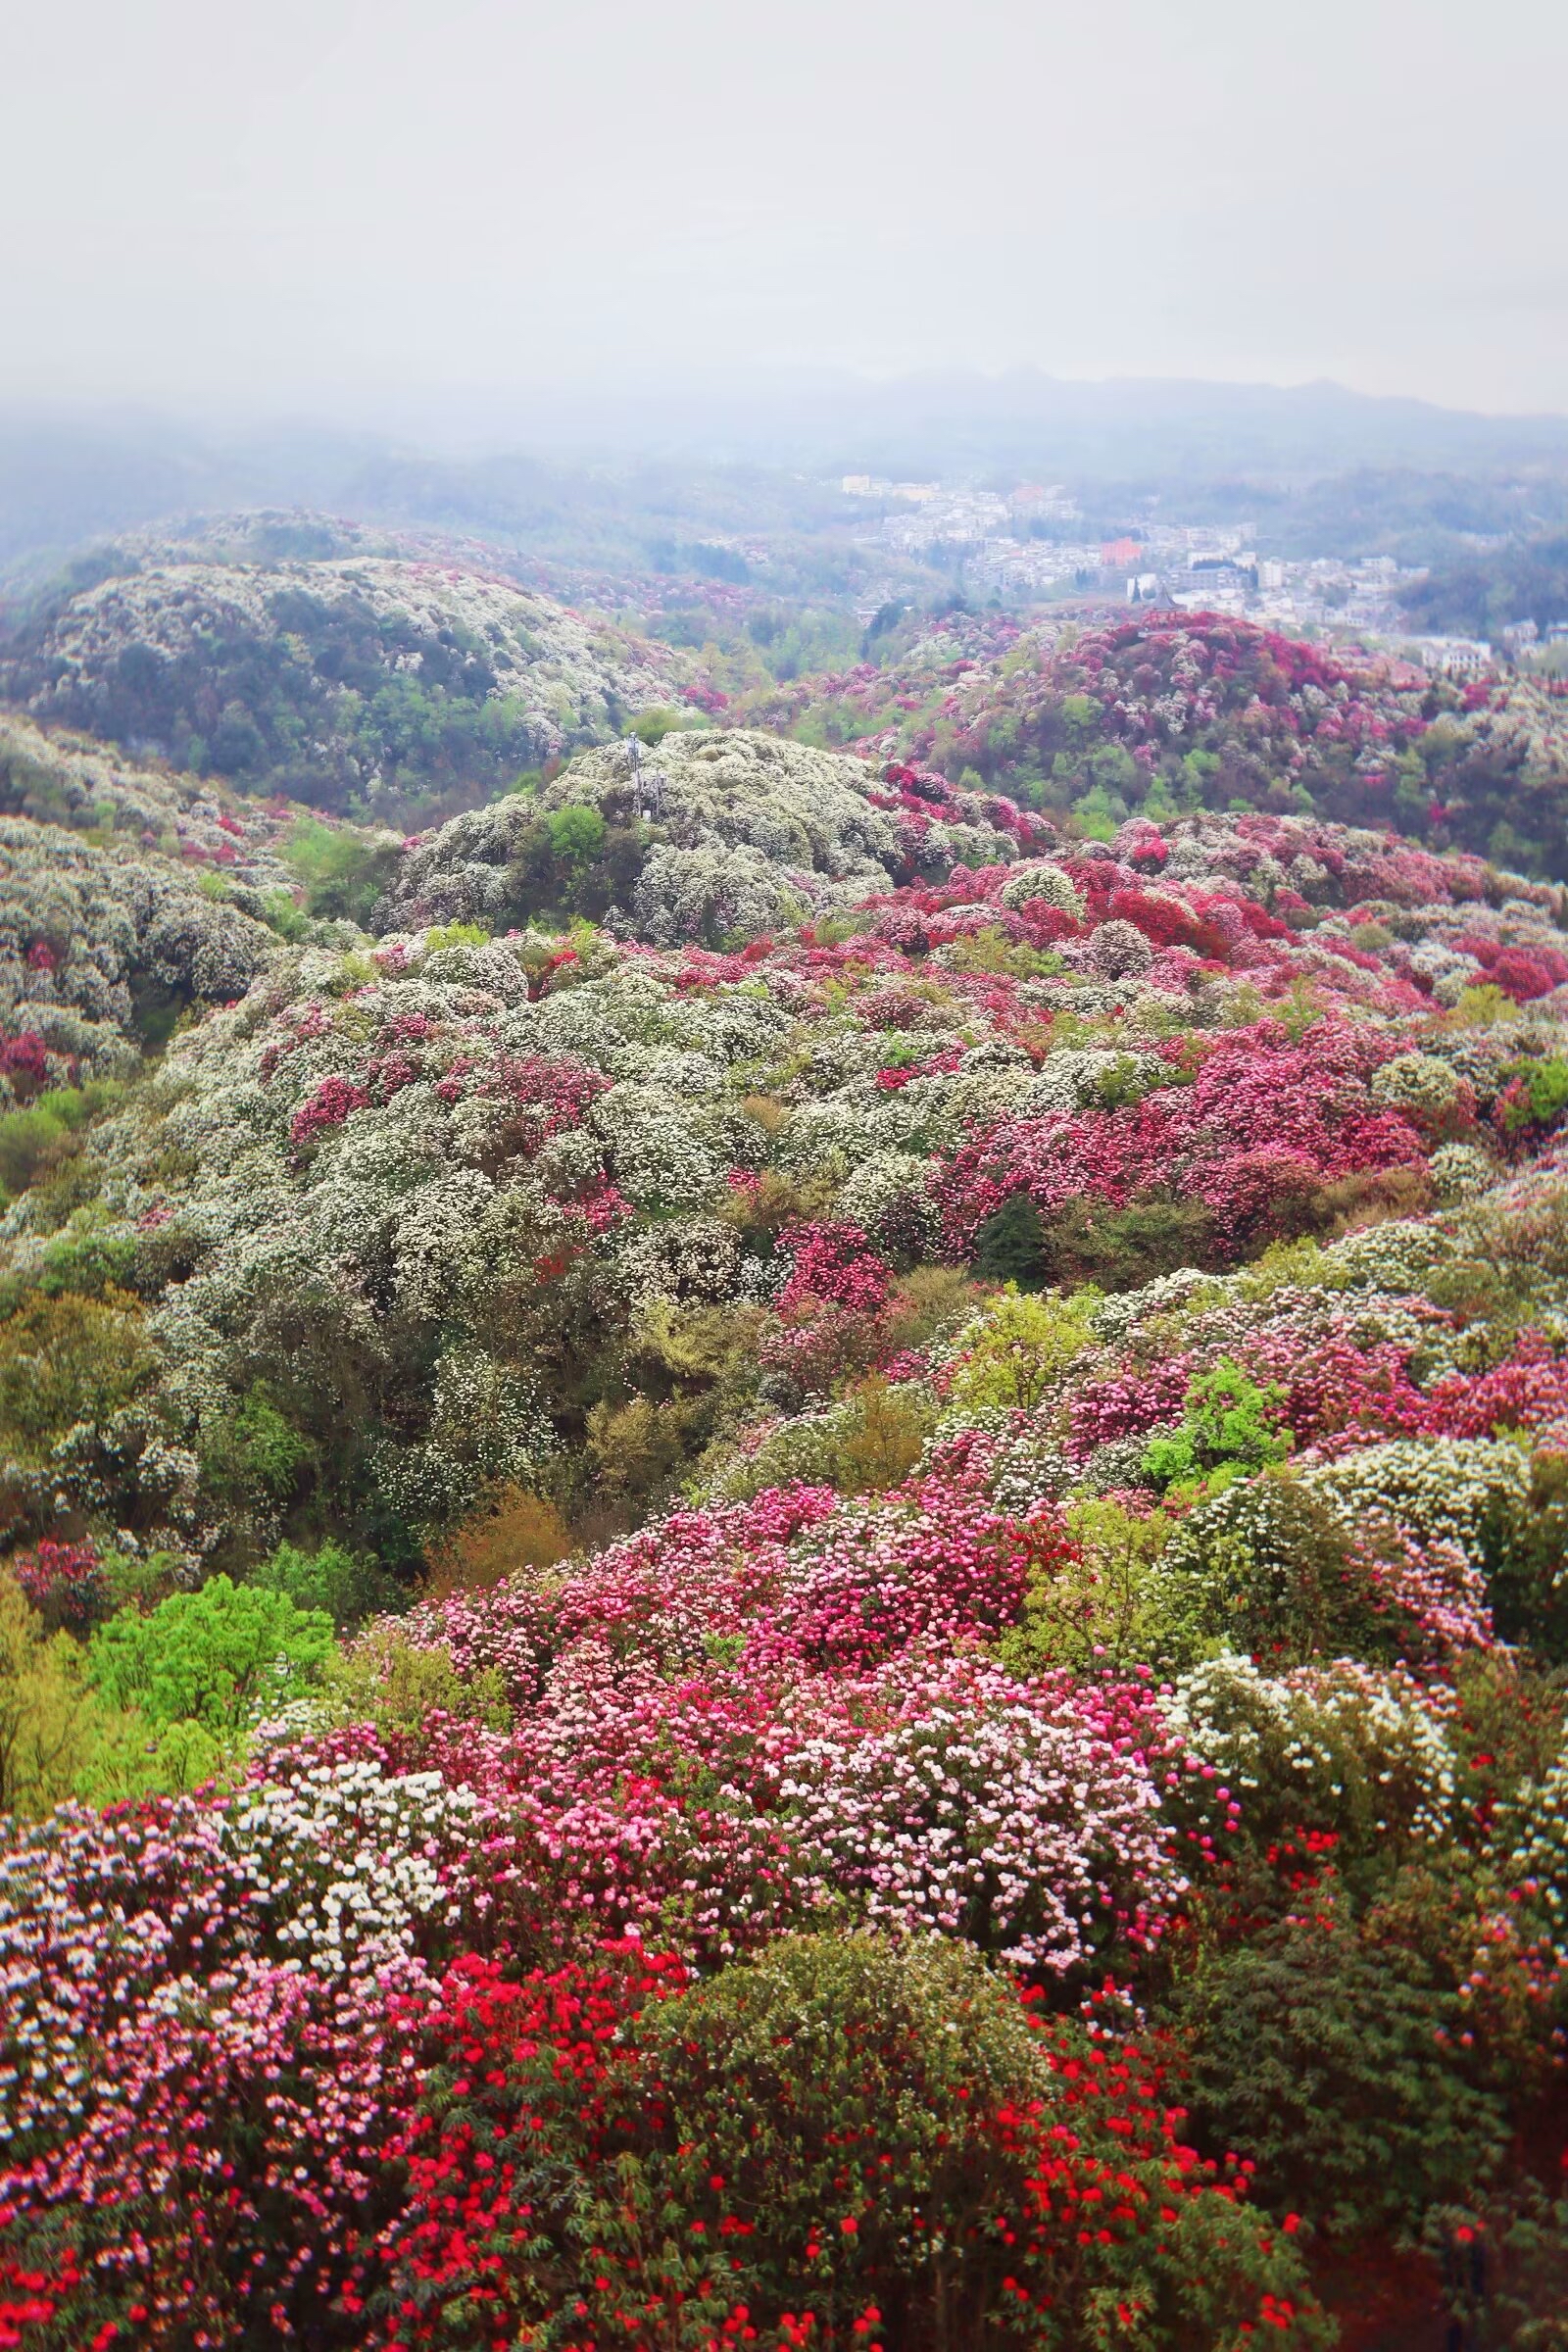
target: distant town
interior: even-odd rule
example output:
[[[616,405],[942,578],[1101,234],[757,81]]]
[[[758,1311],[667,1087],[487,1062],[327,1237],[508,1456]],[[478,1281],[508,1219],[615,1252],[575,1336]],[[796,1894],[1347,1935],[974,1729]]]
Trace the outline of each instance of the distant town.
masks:
[[[1295,560],[1260,549],[1255,522],[1245,519],[1224,526],[1148,519],[1110,539],[1083,536],[1084,514],[1062,484],[1026,483],[1004,494],[930,481],[899,481],[855,472],[841,477],[842,494],[868,510],[858,541],[893,557],[930,562],[946,554],[962,594],[974,601],[997,599],[1007,605],[1117,598],[1129,607],[1229,612],[1291,634],[1330,634],[1395,650],[1450,678],[1478,676],[1540,654],[1547,645],[1568,648],[1568,614],[1542,629],[1532,620],[1504,630],[1497,642],[1416,632],[1405,625],[1402,597],[1425,573],[1384,555]]]

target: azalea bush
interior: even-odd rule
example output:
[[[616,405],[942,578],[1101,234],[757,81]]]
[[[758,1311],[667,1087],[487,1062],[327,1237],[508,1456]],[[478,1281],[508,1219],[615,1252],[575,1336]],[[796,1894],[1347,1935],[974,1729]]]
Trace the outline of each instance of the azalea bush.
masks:
[[[959,2346],[976,2338],[1043,2346],[1239,2341],[1262,2324],[1286,2343],[1327,2342],[1289,2235],[1254,2218],[1241,2198],[1246,2182],[1199,2162],[1178,2140],[1156,2063],[1137,2047],[1110,2054],[1074,2030],[1038,2019],[999,1981],[941,1947],[810,1938],[785,1942],[708,1986],[624,1947],[598,1969],[511,1984],[482,1967],[456,1972],[430,2026],[439,2060],[409,2136],[411,2203],[389,2246],[397,2303],[388,2343],[478,2346],[535,2326],[571,2344]]]

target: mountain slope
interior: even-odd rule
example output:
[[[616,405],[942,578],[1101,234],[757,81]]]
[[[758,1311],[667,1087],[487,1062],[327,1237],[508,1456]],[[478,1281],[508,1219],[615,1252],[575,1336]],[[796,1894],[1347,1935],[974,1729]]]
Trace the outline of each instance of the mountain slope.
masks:
[[[1527,2315],[1560,2302],[1568,1655],[1568,903],[1563,890],[1376,831],[1252,810],[1127,820],[1101,842],[912,768],[725,732],[587,752],[547,785],[403,844],[271,809],[12,725],[0,768],[10,886],[65,894],[24,972],[115,993],[161,908],[208,908],[223,952],[261,955],[238,1001],[193,1004],[163,1051],[83,1088],[0,1005],[0,2328],[49,2352],[282,2338],[324,2351],[465,2352],[484,2342],[923,2352],[941,2340],[1068,2346],[1133,2326],[1147,2352],[1329,2351],[1324,2303],[1438,2319],[1458,2230],[1506,2248],[1505,2291]],[[562,888],[621,889],[624,932],[530,921]],[[726,905],[700,878],[744,855],[746,889]]]
[[[25,720],[0,714],[0,1053],[41,1085],[126,1074],[180,1014],[241,997],[281,945],[279,931],[308,928],[295,905],[296,879],[282,848],[299,811],[270,812],[214,785],[129,766],[88,740],[48,735]]]
[[[26,628],[0,667],[0,694],[39,720],[82,728],[195,773],[224,777],[248,791],[286,794],[330,810],[395,819],[469,806],[564,752],[620,729],[628,713],[676,694],[686,674],[681,660],[511,584],[436,564],[368,556],[266,564],[156,561],[73,595]]]
[[[1459,687],[1387,656],[1300,642],[1236,618],[1184,612],[1026,630],[1004,616],[961,613],[905,624],[882,662],[752,693],[736,704],[734,719],[912,759],[1063,814],[1074,811],[1102,832],[1140,810],[1159,817],[1182,808],[1294,810],[1356,824],[1386,825],[1441,848],[1455,846],[1552,877],[1568,873],[1568,703],[1549,682],[1521,678]]]

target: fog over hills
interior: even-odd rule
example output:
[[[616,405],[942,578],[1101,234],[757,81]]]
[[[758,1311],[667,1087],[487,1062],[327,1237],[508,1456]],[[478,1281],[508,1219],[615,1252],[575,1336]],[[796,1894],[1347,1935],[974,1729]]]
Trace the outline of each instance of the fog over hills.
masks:
[[[98,536],[155,521],[256,507],[306,507],[359,518],[546,534],[568,519],[580,537],[632,494],[652,504],[675,494],[686,519],[708,500],[714,528],[744,527],[766,489],[756,473],[832,478],[849,469],[920,477],[1060,476],[1080,486],[1167,494],[1227,484],[1291,491],[1363,468],[1440,472],[1497,485],[1568,472],[1568,417],[1494,416],[1314,383],[1294,387],[1132,379],[1080,383],[1022,368],[994,376],[949,371],[888,379],[805,369],[677,382],[590,383],[410,402],[374,430],[315,419],[188,419],[145,410],[0,410],[0,566],[39,564]]]

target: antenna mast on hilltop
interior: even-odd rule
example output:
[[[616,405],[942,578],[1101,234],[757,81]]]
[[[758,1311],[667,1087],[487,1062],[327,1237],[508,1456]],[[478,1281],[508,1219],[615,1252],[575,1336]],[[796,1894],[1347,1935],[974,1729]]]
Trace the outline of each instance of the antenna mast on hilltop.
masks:
[[[662,772],[657,768],[644,769],[642,742],[633,734],[624,739],[628,756],[630,779],[635,789],[640,815],[643,821],[654,821],[661,814],[663,778]]]

